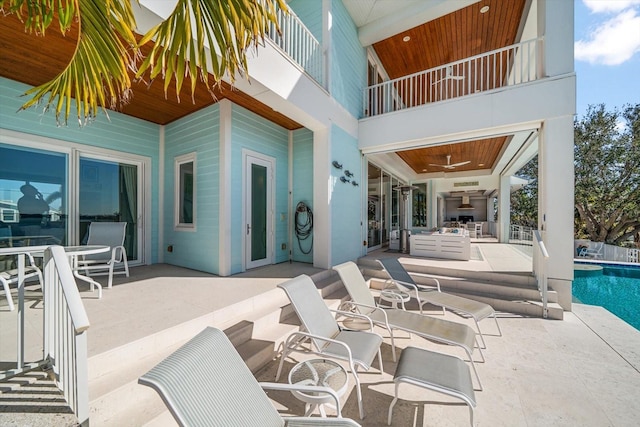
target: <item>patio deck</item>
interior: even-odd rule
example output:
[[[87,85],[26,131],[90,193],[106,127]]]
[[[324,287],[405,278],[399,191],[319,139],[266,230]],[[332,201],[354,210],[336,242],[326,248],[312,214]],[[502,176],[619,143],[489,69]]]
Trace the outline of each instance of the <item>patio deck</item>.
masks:
[[[575,304],[573,313],[566,313],[564,322],[499,313],[499,319],[504,337],[487,336],[486,362],[477,365],[485,390],[477,393],[476,425],[535,426],[563,425],[602,426],[635,426],[640,415],[640,332],[601,308]],[[307,264],[284,263],[225,278],[163,264],[133,268],[131,278],[116,276],[113,289],[105,289],[102,300],[82,286],[81,292],[91,323],[89,331],[89,356],[95,355],[167,328],[207,314],[275,288],[278,283],[302,273],[311,274],[321,271]],[[435,426],[468,425],[468,412],[462,404],[433,393],[407,386],[400,391],[401,399],[394,409],[394,425]],[[345,394],[343,414],[358,421],[364,426],[386,425],[386,412],[393,396],[393,374],[396,365],[392,361],[389,341],[387,337],[383,345],[384,373],[378,376],[376,363],[370,373],[361,374],[366,418],[359,421],[354,390]],[[484,259],[462,264],[480,271],[527,271],[526,257],[507,253],[503,245],[491,244],[480,248]],[[14,312],[7,312],[4,306],[0,310],[0,361],[8,360],[15,345]],[[39,343],[33,332],[41,320],[37,292],[28,294],[27,337],[34,341],[27,351],[27,359],[39,350]],[[18,414],[0,413],[0,425],[25,425],[18,420],[27,421],[31,425],[57,425],[43,414],[32,414],[27,418],[19,418]],[[303,405],[286,392],[271,395],[283,413],[301,414]],[[460,356],[453,348],[439,345],[415,337],[397,339],[399,347],[413,345]],[[255,374],[259,380],[273,381],[277,364],[275,360]],[[151,422],[148,426],[175,425],[167,413]],[[409,257],[414,262],[450,264],[458,261],[422,260]],[[469,322],[448,312],[446,318],[461,322]],[[494,331],[490,322],[483,326],[490,335]],[[292,365],[289,360],[285,365],[285,375]]]

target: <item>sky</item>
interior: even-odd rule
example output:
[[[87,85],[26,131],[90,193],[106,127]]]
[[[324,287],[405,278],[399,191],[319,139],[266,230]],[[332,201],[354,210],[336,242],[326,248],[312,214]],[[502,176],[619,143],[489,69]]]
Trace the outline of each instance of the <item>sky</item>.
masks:
[[[579,119],[583,117],[589,105],[604,103],[608,111],[622,107],[626,104],[640,104],[640,0],[575,0],[575,39],[574,52],[577,77],[577,99],[576,112]]]

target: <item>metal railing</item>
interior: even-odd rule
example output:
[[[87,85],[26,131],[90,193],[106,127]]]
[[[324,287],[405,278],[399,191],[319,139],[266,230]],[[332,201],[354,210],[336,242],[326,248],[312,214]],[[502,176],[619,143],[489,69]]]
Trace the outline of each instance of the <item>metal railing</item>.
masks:
[[[16,368],[2,373],[1,377],[8,378],[39,367],[45,367],[53,371],[56,384],[62,392],[67,403],[78,419],[81,425],[89,423],[87,332],[89,322],[69,262],[62,246],[32,246],[28,247],[6,248],[0,249],[0,255],[17,255],[18,287],[17,355]],[[44,257],[43,310],[43,351],[41,360],[31,363],[25,363],[25,293],[24,286],[26,253]]]
[[[529,82],[539,79],[543,38],[538,38],[519,43],[424,71],[370,86],[364,90],[364,116],[369,117],[459,97]]]
[[[531,227],[524,226],[512,224],[511,223],[509,233],[509,242],[511,243],[528,244],[532,244],[533,239],[533,235],[534,229]]]
[[[286,11],[278,8],[276,12],[278,25],[280,29],[279,34],[274,23],[270,25],[267,35],[274,43],[296,63],[311,77],[323,87],[325,87],[325,78],[323,53],[321,44],[306,27],[302,22],[290,9]]]
[[[535,275],[542,300],[543,308],[543,318],[548,318],[548,291],[547,268],[547,264],[549,256],[545,246],[541,232],[539,230],[535,230],[533,234],[534,235],[533,244],[534,249],[533,256],[534,275]]]

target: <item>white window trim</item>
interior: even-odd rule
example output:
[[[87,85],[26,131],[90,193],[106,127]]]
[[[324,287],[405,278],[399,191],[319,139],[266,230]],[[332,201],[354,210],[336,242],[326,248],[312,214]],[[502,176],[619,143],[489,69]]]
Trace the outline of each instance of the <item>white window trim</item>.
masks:
[[[194,152],[174,157],[174,231],[184,231],[195,232],[197,229],[197,154]],[[193,223],[188,224],[179,222],[180,214],[180,200],[181,196],[180,181],[180,166],[183,164],[193,162]]]

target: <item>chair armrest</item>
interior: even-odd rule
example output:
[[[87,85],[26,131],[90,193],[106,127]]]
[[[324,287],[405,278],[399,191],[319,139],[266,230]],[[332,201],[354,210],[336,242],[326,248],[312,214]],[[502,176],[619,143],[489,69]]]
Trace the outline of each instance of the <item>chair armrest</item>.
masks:
[[[337,410],[338,417],[341,417],[340,403],[339,398],[337,394],[334,390],[329,387],[323,386],[314,386],[295,384],[291,384],[267,382],[259,382],[260,386],[264,389],[276,390],[285,391],[297,391],[305,393],[322,393],[330,395],[334,399]]]
[[[331,418],[309,417],[283,417],[286,427],[302,427],[323,426],[346,427],[359,427],[361,425],[352,420],[347,418]]]
[[[346,343],[330,338],[313,334],[306,332],[301,331],[297,331],[290,334],[286,341],[285,346],[289,348],[288,344],[291,338],[295,336],[301,336],[311,338],[312,340],[316,340],[339,345],[339,346],[344,347],[347,353],[350,364],[353,364],[353,358],[352,353],[350,347]],[[318,352],[321,353],[320,349],[318,349]]]
[[[437,288],[438,292],[441,292],[439,280],[435,278],[427,276],[423,274],[411,272],[412,273],[408,273],[412,276],[417,276],[422,278],[425,279],[434,281]],[[426,288],[424,289],[420,289],[425,287],[418,285],[416,285],[419,289],[423,290],[427,290]]]
[[[388,324],[388,320],[386,310],[380,307],[374,306],[373,306],[365,304],[357,303],[353,301],[348,301],[347,303],[352,305],[356,307],[356,308],[360,307],[364,307],[372,310],[372,312],[375,311],[379,311],[383,313],[385,324],[389,325]],[[369,317],[361,314],[359,315],[367,317],[372,324],[373,322]]]

